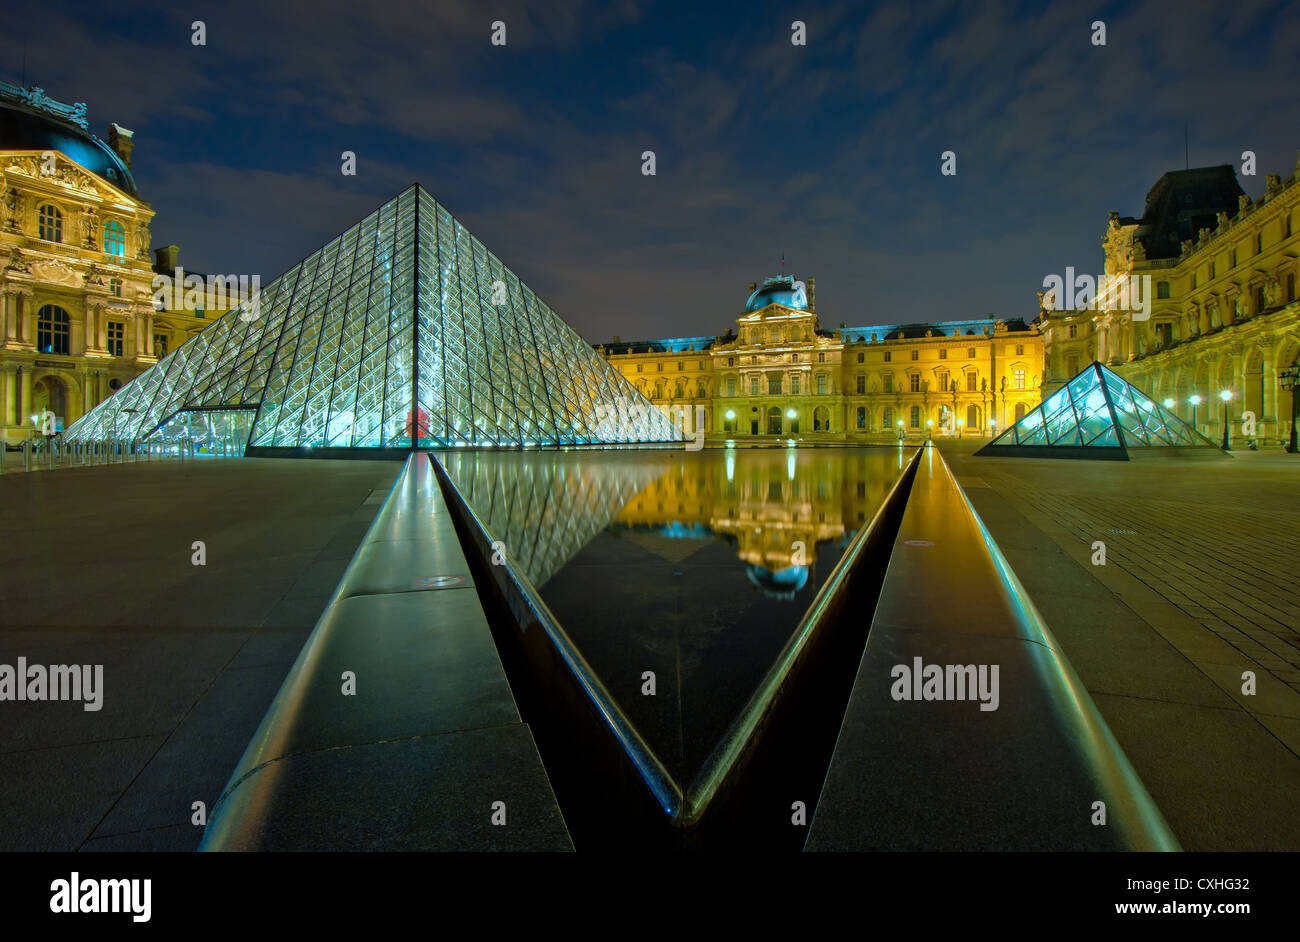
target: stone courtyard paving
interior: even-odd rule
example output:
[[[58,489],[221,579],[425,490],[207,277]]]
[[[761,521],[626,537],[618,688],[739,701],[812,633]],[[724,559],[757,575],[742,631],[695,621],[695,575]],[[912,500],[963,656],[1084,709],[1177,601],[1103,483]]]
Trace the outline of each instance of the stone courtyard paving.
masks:
[[[1293,808],[1300,786],[1300,616],[1296,569],[1300,553],[1300,461],[1276,448],[1213,459],[1165,458],[1126,462],[979,457],[972,454],[983,442],[941,442],[944,458],[1044,617],[1187,850],[1300,849],[1300,817]],[[1246,670],[1256,676],[1256,693],[1242,692]],[[1105,543],[1105,565],[1094,565],[1096,541]]]

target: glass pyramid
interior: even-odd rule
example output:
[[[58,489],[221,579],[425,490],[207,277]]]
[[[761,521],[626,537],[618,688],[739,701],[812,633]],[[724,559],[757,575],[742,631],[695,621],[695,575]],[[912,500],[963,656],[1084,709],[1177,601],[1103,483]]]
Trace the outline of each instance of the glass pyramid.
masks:
[[[1171,412],[1098,362],[1094,362],[977,453],[982,454],[1010,454],[1047,456],[1128,458],[1128,449],[1178,446],[1215,447],[1213,443],[1198,433]]]
[[[203,435],[223,437],[238,450],[274,455],[281,449],[405,449],[429,447],[525,447],[682,441],[683,433],[425,191],[416,183],[267,286],[256,300],[237,306],[72,425],[64,440],[169,441]]]

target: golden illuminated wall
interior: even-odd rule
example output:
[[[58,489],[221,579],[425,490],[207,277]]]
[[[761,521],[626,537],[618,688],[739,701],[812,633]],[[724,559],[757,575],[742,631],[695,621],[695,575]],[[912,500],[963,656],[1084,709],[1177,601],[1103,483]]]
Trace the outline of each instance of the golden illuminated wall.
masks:
[[[1072,369],[1098,359],[1160,402],[1170,398],[1178,415],[1190,423],[1193,414],[1192,395],[1203,401],[1195,410],[1198,429],[1216,439],[1223,433],[1222,391],[1232,393],[1229,419],[1234,440],[1243,439],[1242,413],[1253,414],[1259,442],[1284,441],[1290,430],[1291,398],[1278,381],[1278,372],[1296,363],[1300,352],[1300,291],[1297,287],[1297,257],[1300,253],[1300,172],[1283,181],[1278,174],[1267,174],[1265,194],[1256,202],[1242,195],[1235,214],[1220,213],[1216,226],[1183,243],[1178,258],[1146,260],[1136,222],[1123,222],[1113,213],[1103,239],[1105,273],[1151,278],[1153,296],[1149,319],[1141,320],[1128,311],[1042,311],[1038,322],[1046,338],[1050,392],[1070,377]]]
[[[685,413],[687,428],[693,430],[700,405],[708,443],[782,442],[793,439],[800,444],[896,441],[900,432],[913,441],[928,435],[987,437],[1040,403],[1044,356],[1043,338],[1037,330],[1011,330],[1001,321],[935,323],[930,336],[886,340],[887,327],[873,338],[869,328],[821,332],[815,311],[773,305],[738,318],[736,333],[678,352],[639,352],[617,342],[599,348],[632,384],[671,417]]]

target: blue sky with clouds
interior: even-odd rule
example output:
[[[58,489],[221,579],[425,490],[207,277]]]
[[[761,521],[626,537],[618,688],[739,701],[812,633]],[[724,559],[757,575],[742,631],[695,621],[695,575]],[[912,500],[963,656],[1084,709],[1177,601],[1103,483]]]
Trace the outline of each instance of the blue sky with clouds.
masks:
[[[1267,172],[1292,173],[1300,143],[1300,12],[1289,2],[919,3],[480,2],[334,4],[316,0],[108,5],[17,1],[0,42],[0,77],[35,84],[62,101],[86,101],[96,134],[112,120],[136,130],[136,181],[156,210],[155,244],[178,243],[187,268],[273,277],[416,179],[592,341],[721,333],[744,305],[747,284],[780,270],[817,278],[817,305],[824,326],[1033,314],[1043,277],[1068,267],[1097,272],[1107,210],[1140,216],[1145,193],[1163,171],[1183,167],[1183,127],[1189,125],[1191,166],[1236,163],[1247,148],[1258,154],[1258,176],[1239,179],[1257,197]],[[791,21],[807,22],[807,47],[790,45]],[[338,172],[344,149],[358,154],[357,177]],[[940,153],[957,152],[957,176],[940,175]],[[507,47],[490,45],[491,22],[507,23]],[[641,175],[641,152],[656,151],[657,176]],[[191,45],[190,23],[206,22],[207,46]],[[1092,46],[1090,23],[1106,22],[1107,46]]]

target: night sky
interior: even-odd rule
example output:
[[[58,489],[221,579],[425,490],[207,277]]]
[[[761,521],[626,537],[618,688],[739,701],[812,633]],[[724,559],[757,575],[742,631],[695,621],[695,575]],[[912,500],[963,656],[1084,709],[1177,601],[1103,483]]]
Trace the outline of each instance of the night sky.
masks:
[[[1300,10],[1286,2],[1007,3],[519,2],[263,2],[71,4],[21,1],[8,3],[0,43],[0,78],[42,87],[56,100],[88,102],[91,129],[103,138],[111,120],[135,130],[134,174],[155,211],[154,244],[179,243],[184,266],[204,272],[276,276],[416,179],[590,341],[722,333],[743,307],[749,283],[780,271],[817,279],[817,309],[825,326],[1036,314],[1036,293],[1049,273],[1099,270],[1107,210],[1140,216],[1146,192],[1163,171],[1184,167],[1184,123],[1189,127],[1191,166],[1237,163],[1244,149],[1257,153],[1257,177],[1239,177],[1252,198],[1263,193],[1265,173],[1291,174],[1300,144]],[[957,176],[940,175],[940,153],[957,151]],[[791,21],[807,22],[807,47],[791,45]],[[493,20],[506,21],[507,46],[490,45]],[[357,176],[339,173],[344,150],[357,152]],[[1090,23],[1106,22],[1107,46],[1092,46]],[[657,176],[640,173],[644,150],[656,151]],[[207,46],[192,46],[190,25],[205,21]]]

